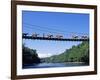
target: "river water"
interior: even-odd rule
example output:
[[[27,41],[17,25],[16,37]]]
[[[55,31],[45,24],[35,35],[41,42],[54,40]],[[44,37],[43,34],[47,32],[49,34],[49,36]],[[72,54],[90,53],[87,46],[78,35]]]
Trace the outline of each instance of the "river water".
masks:
[[[60,67],[68,67],[81,66],[88,66],[88,64],[80,63],[41,63],[37,64],[29,64],[31,65],[27,64],[23,66],[24,69],[31,68],[47,68]]]

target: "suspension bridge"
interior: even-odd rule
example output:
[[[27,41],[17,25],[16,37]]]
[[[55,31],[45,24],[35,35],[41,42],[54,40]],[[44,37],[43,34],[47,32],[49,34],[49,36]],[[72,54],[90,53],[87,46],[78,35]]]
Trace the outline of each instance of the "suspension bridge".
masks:
[[[22,38],[25,39],[38,40],[50,40],[63,41],[89,41],[89,38],[86,38],[84,35],[83,38],[78,38],[78,36],[74,36],[73,38],[64,38],[61,36],[56,37],[58,36],[54,37],[50,35],[46,36],[48,37],[42,36],[43,37],[39,36],[36,36],[35,33],[33,37],[33,35],[29,36],[31,35],[26,35],[26,33],[23,33],[23,34]]]
[[[74,33],[74,35],[67,37],[63,36],[68,34],[65,33],[68,31],[64,31],[52,28],[44,27],[36,25],[30,24],[26,24],[26,22],[24,28],[32,31],[29,32],[32,32],[31,36],[28,32],[27,34],[24,30],[24,33],[22,33],[22,39],[38,40],[49,40],[62,41],[89,41],[89,38],[87,34],[81,33],[70,32],[70,34]],[[36,31],[39,32],[37,31],[41,32],[48,32],[53,33],[51,34],[45,34],[43,33],[42,36],[39,34],[34,32]],[[56,35],[52,34],[55,33]]]

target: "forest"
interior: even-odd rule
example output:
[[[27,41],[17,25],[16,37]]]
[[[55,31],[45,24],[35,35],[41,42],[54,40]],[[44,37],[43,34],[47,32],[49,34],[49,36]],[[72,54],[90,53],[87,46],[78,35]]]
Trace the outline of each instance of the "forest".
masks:
[[[40,63],[40,58],[39,58],[36,50],[35,49],[31,49],[25,46],[25,44],[23,44],[23,46],[22,50],[23,48],[22,53],[23,51],[22,56],[22,60],[23,66],[26,64],[36,64]]]
[[[46,58],[44,58],[43,57],[42,62],[52,63],[50,62],[54,63],[63,62],[83,62],[87,64],[89,64],[89,42],[82,42],[82,43],[76,46],[72,46],[72,48],[68,49],[67,49],[62,53],[58,55],[54,55],[50,57]]]

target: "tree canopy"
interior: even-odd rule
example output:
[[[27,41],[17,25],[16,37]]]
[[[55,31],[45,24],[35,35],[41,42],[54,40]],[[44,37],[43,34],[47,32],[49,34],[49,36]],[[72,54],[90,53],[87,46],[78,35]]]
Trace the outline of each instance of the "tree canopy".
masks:
[[[76,46],[75,45],[73,46],[71,47],[73,48],[67,49],[62,53],[58,55],[54,55],[50,57],[42,59],[42,62],[50,62],[48,63],[52,62],[56,63],[57,62],[80,62],[89,63],[89,42],[82,42],[82,43]]]
[[[35,49],[31,49],[27,47],[26,48],[24,44],[23,43],[23,48],[22,52],[23,52],[22,56],[23,62],[22,60],[23,64],[23,65],[28,64],[35,64],[40,63],[40,58],[39,58],[36,50]]]

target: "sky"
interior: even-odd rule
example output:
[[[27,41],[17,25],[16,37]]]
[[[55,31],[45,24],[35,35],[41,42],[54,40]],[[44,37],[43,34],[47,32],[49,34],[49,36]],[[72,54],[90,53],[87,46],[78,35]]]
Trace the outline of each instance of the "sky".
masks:
[[[44,12],[40,11],[42,12],[36,11],[22,11],[22,21],[23,31],[21,32],[25,33],[29,33],[27,34],[32,35],[34,33],[38,33],[40,37],[41,35],[42,37],[43,32],[45,34],[53,34],[54,36],[58,35],[56,34],[63,35],[64,38],[70,38],[73,36],[71,35],[76,35],[80,36],[85,35],[89,35],[89,14],[85,14],[73,13],[55,12]],[[48,41],[42,40],[23,40],[23,44],[24,42],[26,46],[32,49],[36,49],[39,56],[40,57],[48,57],[50,56],[59,54],[63,52],[67,49],[71,48],[73,45],[77,45],[81,43],[82,42],[67,41],[63,42],[65,41],[52,41],[46,40]]]

